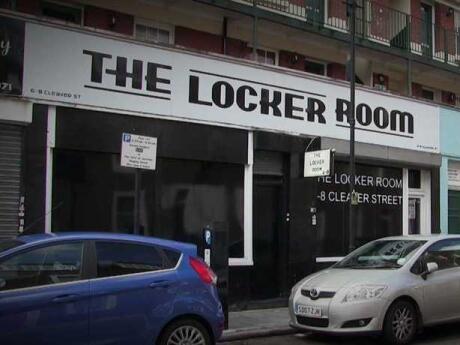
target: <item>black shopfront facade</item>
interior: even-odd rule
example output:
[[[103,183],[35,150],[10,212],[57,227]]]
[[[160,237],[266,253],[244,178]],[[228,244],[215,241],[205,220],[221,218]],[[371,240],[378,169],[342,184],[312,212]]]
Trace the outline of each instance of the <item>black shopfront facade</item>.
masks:
[[[25,83],[22,98],[33,104],[32,122],[25,128],[24,149],[25,232],[80,231],[101,231],[134,233],[135,204],[139,212],[139,234],[195,243],[203,256],[203,229],[212,229],[215,236],[211,264],[218,275],[222,297],[232,310],[286,304],[291,287],[304,276],[336,261],[349,251],[347,176],[348,167],[347,84],[229,58],[202,55],[177,49],[151,46],[75,29],[26,23]],[[384,236],[412,232],[429,233],[438,231],[438,206],[439,166],[437,115],[433,106],[360,88],[358,119],[361,124],[357,147],[357,168],[356,245]],[[139,190],[136,194],[136,170],[121,166],[120,154],[123,132],[157,138],[156,170],[140,170]],[[331,176],[320,178],[304,178],[304,155],[307,150],[336,149],[335,170]],[[425,133],[437,132],[434,139]]]

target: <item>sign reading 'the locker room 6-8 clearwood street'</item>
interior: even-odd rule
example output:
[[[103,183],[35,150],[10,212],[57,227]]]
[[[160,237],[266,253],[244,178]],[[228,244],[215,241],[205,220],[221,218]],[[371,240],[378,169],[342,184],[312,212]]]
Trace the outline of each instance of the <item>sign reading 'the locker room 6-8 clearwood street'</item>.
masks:
[[[126,133],[122,133],[121,161],[121,165],[127,167],[155,170],[156,166],[157,138],[153,137],[143,136]]]
[[[304,177],[309,177],[328,176],[331,171],[331,150],[321,150],[317,151],[305,152],[304,171]]]

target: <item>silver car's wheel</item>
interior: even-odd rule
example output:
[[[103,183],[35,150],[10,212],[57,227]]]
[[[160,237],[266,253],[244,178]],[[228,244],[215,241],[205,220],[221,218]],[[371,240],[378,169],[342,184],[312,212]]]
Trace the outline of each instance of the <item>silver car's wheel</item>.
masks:
[[[174,322],[166,327],[160,338],[158,342],[159,345],[212,345],[211,339],[209,333],[205,327],[199,322],[195,320],[191,319],[183,319]]]
[[[409,343],[415,336],[417,328],[417,316],[415,307],[411,302],[402,300],[394,303],[389,309],[385,318],[384,330],[384,334],[387,341],[392,344],[396,344],[400,345]]]

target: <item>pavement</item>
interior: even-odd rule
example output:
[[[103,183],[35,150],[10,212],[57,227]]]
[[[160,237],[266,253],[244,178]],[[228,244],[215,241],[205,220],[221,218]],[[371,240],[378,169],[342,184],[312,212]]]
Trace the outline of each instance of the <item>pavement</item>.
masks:
[[[251,338],[291,334],[297,332],[289,326],[289,317],[288,308],[273,308],[271,309],[262,309],[232,312],[229,313],[229,328],[225,330],[219,342],[226,342]]]

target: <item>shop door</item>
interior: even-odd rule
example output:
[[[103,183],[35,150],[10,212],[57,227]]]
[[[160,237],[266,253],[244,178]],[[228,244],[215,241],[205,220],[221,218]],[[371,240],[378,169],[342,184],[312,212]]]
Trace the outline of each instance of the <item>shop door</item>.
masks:
[[[254,216],[253,229],[254,271],[251,280],[251,298],[254,300],[263,300],[279,298],[283,295],[283,286],[285,281],[286,263],[283,253],[286,241],[285,236],[285,232],[282,225],[282,193],[282,179],[279,177],[261,176],[255,176],[254,183],[254,199],[253,210]]]
[[[460,234],[460,190],[449,190],[448,193],[448,232],[452,234]]]
[[[0,124],[0,240],[18,235],[18,216],[20,196],[21,157],[22,145],[22,127],[13,125]]]
[[[432,35],[433,26],[432,22],[433,22],[432,16],[433,10],[432,6],[427,4],[423,3],[421,5],[422,23],[421,34],[422,54],[428,56],[432,56],[432,47],[433,33]]]

